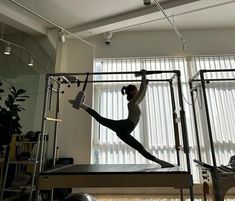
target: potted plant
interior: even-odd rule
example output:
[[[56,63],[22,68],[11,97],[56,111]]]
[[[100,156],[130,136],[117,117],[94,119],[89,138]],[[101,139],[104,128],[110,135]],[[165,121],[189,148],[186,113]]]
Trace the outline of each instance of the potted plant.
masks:
[[[28,97],[29,96],[24,95],[26,91],[23,89],[18,89],[18,90],[13,86],[10,87],[10,92],[7,97],[7,98],[4,103],[5,103],[5,106],[0,106],[0,148],[4,145],[8,145],[11,141],[12,135],[15,134],[21,134],[21,130],[22,128],[20,124],[20,119],[19,114],[20,112],[25,110],[21,105],[20,103],[25,101]],[[4,93],[4,89],[0,89],[0,93]],[[0,86],[2,86],[1,82]]]

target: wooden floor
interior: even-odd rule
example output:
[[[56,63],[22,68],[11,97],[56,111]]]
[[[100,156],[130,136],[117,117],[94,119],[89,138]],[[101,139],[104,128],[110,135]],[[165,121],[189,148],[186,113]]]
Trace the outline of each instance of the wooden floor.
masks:
[[[177,195],[165,196],[167,195],[94,195],[94,196],[96,199],[96,201],[180,201],[179,196]],[[235,195],[230,195],[228,196],[227,196],[225,201],[235,201]],[[195,196],[195,201],[203,201],[202,196]],[[185,196],[185,198],[189,198],[186,196]],[[186,199],[188,200],[190,199]]]

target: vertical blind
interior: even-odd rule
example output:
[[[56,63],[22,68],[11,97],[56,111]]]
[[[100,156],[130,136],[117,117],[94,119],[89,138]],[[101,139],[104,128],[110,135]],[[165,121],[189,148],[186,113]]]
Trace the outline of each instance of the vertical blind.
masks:
[[[139,141],[155,156],[172,163],[177,163],[174,140],[172,116],[172,110],[170,100],[170,95],[169,86],[163,82],[150,82],[146,96],[141,105],[142,116],[138,125],[132,134]],[[191,102],[188,84],[189,77],[200,69],[227,68],[233,68],[235,59],[232,57],[199,57],[193,58],[191,68],[193,69],[188,69],[187,58],[136,58],[114,59],[95,59],[94,72],[105,72],[138,71],[142,69],[151,70],[180,70],[182,77],[182,86],[188,132],[189,137],[190,153],[191,159],[197,158],[197,152],[194,126],[193,122]],[[137,152],[124,143],[110,130],[93,120],[93,139],[92,162],[98,164],[130,164],[153,163],[144,158]],[[116,83],[94,83],[94,90],[93,107],[103,116],[112,119],[123,119],[127,118],[127,99],[121,95],[120,91],[123,85],[127,85],[129,83],[114,82]],[[215,134],[216,150],[218,157],[218,163],[222,164],[226,164],[229,158],[232,154],[231,147],[234,151],[234,136],[232,133],[232,127],[226,124],[223,126],[230,127],[230,132],[222,127],[223,133],[226,137],[221,138],[221,132],[216,127],[217,134]],[[209,91],[210,94],[209,99],[211,105],[211,112],[216,109],[224,110],[223,121],[225,121],[226,112],[224,107],[219,107],[213,96],[219,96],[222,105],[229,103],[232,108],[232,101],[235,96],[234,91],[230,88],[228,93],[233,96],[229,98],[223,98],[225,91],[219,93],[214,89]],[[117,75],[98,75],[93,78],[97,80],[122,80],[137,79],[132,75],[119,74]],[[202,130],[201,135],[203,142],[203,154],[204,158],[209,160],[209,150],[205,148],[206,137],[204,136]],[[192,170],[195,182],[199,182],[199,176],[197,168],[192,161]],[[165,73],[158,75],[151,75],[148,79],[164,79],[169,78]],[[235,118],[235,113],[231,111],[229,118]],[[182,164],[185,169],[185,159]],[[200,104],[200,97],[196,101]],[[133,83],[139,86],[138,82]],[[215,121],[213,125],[217,125]]]

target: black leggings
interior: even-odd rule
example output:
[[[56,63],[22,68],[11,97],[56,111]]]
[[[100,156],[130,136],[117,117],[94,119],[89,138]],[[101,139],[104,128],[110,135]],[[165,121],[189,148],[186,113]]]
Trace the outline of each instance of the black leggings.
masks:
[[[101,124],[106,127],[107,127],[115,132],[116,132],[117,136],[124,142],[136,150],[146,158],[153,161],[159,163],[157,162],[161,161],[147,151],[146,150],[143,145],[132,136],[129,134],[134,130],[135,126],[134,123],[127,119],[123,120],[113,120],[105,118],[100,115],[94,110],[90,108],[88,108],[85,110]]]

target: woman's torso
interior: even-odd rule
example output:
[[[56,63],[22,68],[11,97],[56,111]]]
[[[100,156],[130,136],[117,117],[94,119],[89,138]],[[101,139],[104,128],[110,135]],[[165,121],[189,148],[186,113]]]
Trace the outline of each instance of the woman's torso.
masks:
[[[136,127],[137,123],[138,124],[140,118],[141,112],[139,105],[135,102],[130,101],[128,104],[128,110],[129,114],[128,115],[128,119],[132,121]]]

